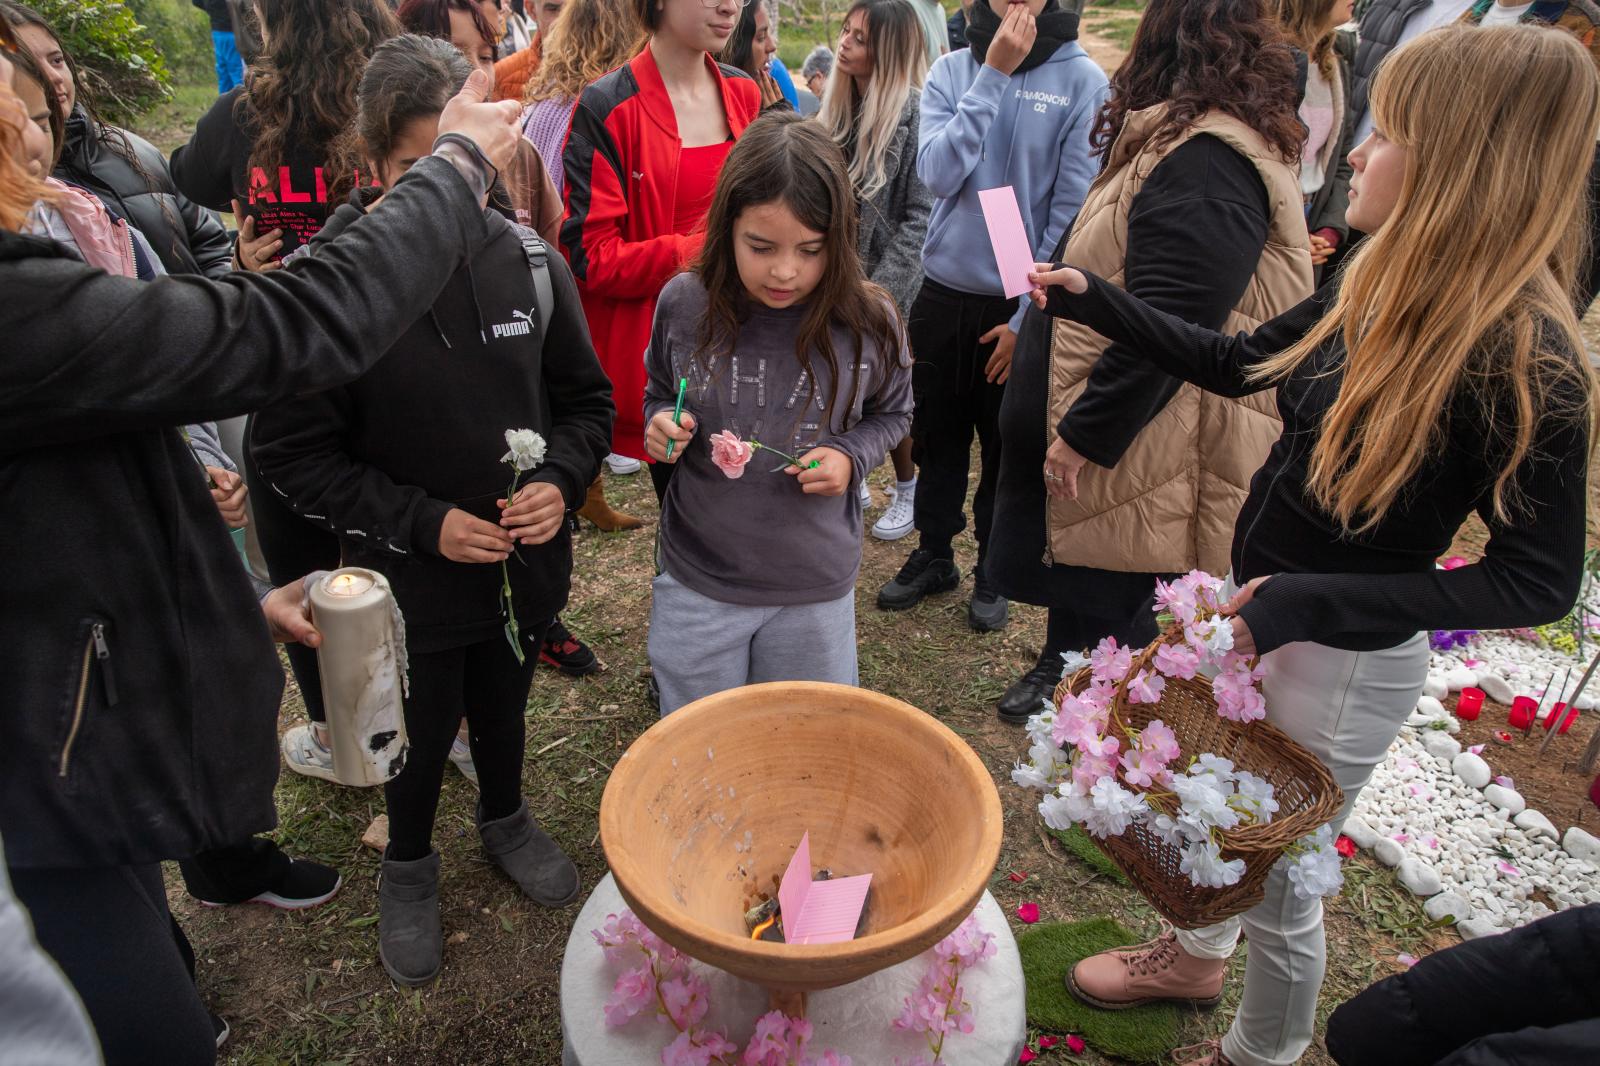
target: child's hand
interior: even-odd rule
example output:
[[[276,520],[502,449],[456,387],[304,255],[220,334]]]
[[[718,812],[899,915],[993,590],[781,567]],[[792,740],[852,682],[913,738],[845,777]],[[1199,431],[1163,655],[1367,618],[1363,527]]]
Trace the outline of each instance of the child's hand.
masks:
[[[849,456],[839,450],[828,447],[817,447],[799,457],[802,466],[788,466],[784,472],[795,476],[804,493],[828,496],[841,496],[848,490],[853,472],[853,463]],[[809,466],[814,460],[820,465],[813,467]]]
[[[312,648],[320,646],[321,634],[312,623],[306,586],[306,578],[300,578],[286,585],[271,590],[260,602],[273,641],[280,643],[299,643]]]
[[[676,463],[682,456],[695,431],[697,421],[689,411],[682,411],[680,425],[674,425],[670,411],[661,411],[653,417],[646,429],[645,440],[647,454],[657,461]],[[675,441],[676,445],[670,457],[665,454],[668,441]]]
[[[458,508],[451,508],[447,513],[441,527],[439,546],[440,554],[449,560],[462,563],[493,563],[502,561],[511,553],[513,546],[511,535],[492,523],[477,518]]]
[[[504,499],[497,501],[503,512],[500,525],[506,528],[511,538],[521,544],[537,545],[548,542],[560,528],[565,516],[565,499],[555,485],[544,482],[533,482],[520,488],[510,506]]]
[[[281,229],[275,229],[258,236],[255,231],[255,219],[244,214],[239,201],[233,200],[232,205],[235,217],[239,224],[239,236],[235,251],[237,269],[253,272],[265,272],[281,268],[282,263],[277,256],[283,245]]]
[[[207,465],[204,469],[215,487],[210,490],[212,498],[216,503],[225,522],[232,529],[243,529],[248,523],[246,511],[247,485],[239,474]]]

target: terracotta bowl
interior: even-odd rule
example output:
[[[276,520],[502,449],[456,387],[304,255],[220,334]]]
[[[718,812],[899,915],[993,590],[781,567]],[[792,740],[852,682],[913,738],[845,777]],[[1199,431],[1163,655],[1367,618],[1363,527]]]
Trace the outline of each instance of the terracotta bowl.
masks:
[[[990,773],[966,743],[942,723],[904,702],[863,689],[822,683],[780,682],[739,688],[697,701],[660,721],[639,738],[613,768],[600,808],[600,829],[605,854],[623,898],[650,930],[693,958],[767,987],[785,1010],[803,1009],[803,992],[846,984],[924,952],[953,930],[976,906],[997,863],[1002,837],[1002,810]],[[873,874],[866,930],[854,941],[827,945],[789,945],[750,940],[741,916],[763,894],[775,896],[777,883],[806,831],[810,832],[813,865],[839,875]]]

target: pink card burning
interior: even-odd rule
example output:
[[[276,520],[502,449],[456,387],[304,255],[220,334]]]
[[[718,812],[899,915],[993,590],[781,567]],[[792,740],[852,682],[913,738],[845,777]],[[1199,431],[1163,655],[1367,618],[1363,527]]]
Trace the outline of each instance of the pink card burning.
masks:
[[[1030,292],[1033,287],[1028,275],[1034,270],[1035,261],[1013,188],[1007,186],[979,191],[980,202],[995,256],[1000,279],[1005,297],[1016,297]]]
[[[779,885],[779,903],[785,942],[791,944],[825,944],[853,940],[871,881],[871,874],[813,882],[808,833],[805,833]]]

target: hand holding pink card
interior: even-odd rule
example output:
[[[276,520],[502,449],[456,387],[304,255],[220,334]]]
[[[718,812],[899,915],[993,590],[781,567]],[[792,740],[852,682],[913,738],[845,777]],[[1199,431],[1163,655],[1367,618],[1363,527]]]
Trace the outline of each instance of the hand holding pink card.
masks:
[[[1033,287],[1030,276],[1035,267],[1035,261],[1013,188],[1006,186],[979,191],[979,198],[995,257],[1004,296],[1014,297],[1030,293]]]

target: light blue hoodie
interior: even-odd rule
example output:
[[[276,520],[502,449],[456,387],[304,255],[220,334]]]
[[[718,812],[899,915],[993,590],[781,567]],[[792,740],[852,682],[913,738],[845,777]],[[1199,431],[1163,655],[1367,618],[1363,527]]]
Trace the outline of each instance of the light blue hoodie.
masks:
[[[921,119],[916,169],[935,199],[923,252],[925,275],[954,290],[981,295],[999,295],[1003,290],[978,197],[981,190],[1008,185],[1014,187],[1036,261],[1046,261],[1077,214],[1100,164],[1091,154],[1089,137],[1096,115],[1109,90],[1106,75],[1075,40],[1062,45],[1042,65],[1008,76],[977,62],[969,48],[942,56],[931,70],[921,98]],[[1020,326],[1025,297],[1011,321],[1013,331]]]

